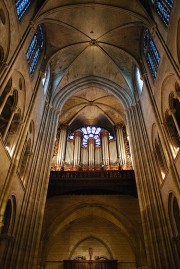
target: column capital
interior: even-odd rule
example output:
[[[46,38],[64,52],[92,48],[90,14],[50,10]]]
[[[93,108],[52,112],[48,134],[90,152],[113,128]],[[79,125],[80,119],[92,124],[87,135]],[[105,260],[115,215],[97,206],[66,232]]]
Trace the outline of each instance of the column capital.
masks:
[[[154,37],[157,31],[157,26],[155,23],[149,30],[151,36]]]
[[[127,112],[133,110],[135,107],[136,109],[136,107],[139,102],[139,99],[138,101],[130,105],[126,110]]]
[[[35,22],[34,21],[30,21],[30,27],[31,29],[35,34],[37,26]]]

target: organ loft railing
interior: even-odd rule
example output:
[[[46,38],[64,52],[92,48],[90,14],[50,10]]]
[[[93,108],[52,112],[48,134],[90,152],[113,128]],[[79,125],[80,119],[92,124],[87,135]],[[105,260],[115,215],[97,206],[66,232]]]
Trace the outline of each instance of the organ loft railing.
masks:
[[[64,265],[64,269],[117,269],[117,260],[110,260],[103,256],[95,256],[93,260],[93,249],[91,248],[89,248],[89,259],[86,260],[86,257],[80,256],[79,256],[72,260],[65,260],[63,261]]]
[[[79,194],[114,194],[131,195],[137,197],[137,193],[136,186],[134,171],[132,170],[103,170],[99,171],[51,171],[50,176],[48,191],[48,198],[56,195]]]

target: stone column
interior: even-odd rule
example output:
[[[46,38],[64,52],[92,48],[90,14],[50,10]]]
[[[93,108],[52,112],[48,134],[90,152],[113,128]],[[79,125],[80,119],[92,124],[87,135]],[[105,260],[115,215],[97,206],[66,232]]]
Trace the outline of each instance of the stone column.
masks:
[[[60,133],[59,142],[58,149],[57,160],[57,164],[59,167],[63,167],[64,166],[65,156],[66,145],[67,137],[67,125],[64,125],[60,126]]]
[[[52,160],[53,147],[59,115],[59,112],[50,104],[46,103],[39,128],[37,131],[37,137],[35,141],[34,153],[32,157],[32,161],[28,164],[28,169],[26,190],[24,193],[24,197],[21,206],[20,214],[18,216],[18,225],[13,235],[13,239],[8,247],[5,259],[5,262],[1,268],[12,269],[25,268],[27,269],[36,268],[37,262],[37,256],[41,234],[41,230],[48,186],[51,160]],[[41,82],[41,75],[40,73],[36,82],[30,103],[27,112],[25,122],[22,126],[17,144],[15,148],[14,155],[4,186],[2,194],[0,198],[1,208],[0,216],[3,215],[5,210],[4,205],[4,201],[7,201],[9,194],[9,187],[16,173],[22,149],[29,129],[29,125],[32,118],[31,115],[36,104],[35,100],[37,96],[40,82]]]
[[[109,132],[105,130],[104,129],[101,133],[101,137],[102,149],[102,154],[103,162],[104,166],[109,166],[110,162],[109,147]]]
[[[95,161],[95,142],[94,138],[89,138],[88,141],[88,161],[89,169],[92,170],[94,169]]]
[[[138,102],[127,111],[127,117],[129,126],[130,134],[130,139],[134,163],[135,172],[136,176],[136,180],[138,195],[138,199],[140,207],[141,216],[144,235],[148,262],[148,267],[155,269],[166,269],[173,268],[171,269],[180,268],[175,263],[175,253],[173,253],[172,244],[169,235],[168,226],[166,220],[165,212],[158,181],[157,179],[159,175],[158,170],[157,172],[154,156],[152,153],[151,148],[150,142],[148,136],[144,119],[140,104]]]
[[[46,200],[49,179],[50,169],[50,165],[52,158],[54,141],[57,128],[58,118],[59,117],[58,112],[51,105],[47,105],[44,109],[33,156],[32,157],[32,161],[29,168],[28,179],[20,214],[18,222],[18,226],[15,232],[14,237],[16,239],[8,250],[5,266],[3,268],[13,269],[24,268],[28,269],[32,268],[36,268],[37,262],[37,255],[39,247],[43,217]]]
[[[74,168],[78,167],[80,164],[80,156],[81,148],[82,132],[79,130],[78,130],[74,132],[74,149],[73,160],[73,164]]]
[[[121,166],[122,165],[126,164],[126,155],[125,146],[123,134],[123,125],[121,124],[119,124],[115,126],[116,132],[116,136],[117,148],[118,156],[118,160]]]

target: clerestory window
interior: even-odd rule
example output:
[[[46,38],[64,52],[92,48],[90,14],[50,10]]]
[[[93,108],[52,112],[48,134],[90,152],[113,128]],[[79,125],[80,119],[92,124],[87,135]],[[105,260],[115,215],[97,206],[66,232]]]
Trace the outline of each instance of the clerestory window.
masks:
[[[171,11],[173,4],[174,0],[156,0],[152,1],[155,7],[156,11],[161,19],[165,24],[166,25],[168,25],[170,19]]]
[[[44,41],[43,30],[41,26],[38,26],[37,30],[33,37],[26,53],[27,63],[28,61],[29,67],[29,71],[32,78],[33,75],[35,70],[42,52],[44,44]]]
[[[27,10],[30,6],[33,0],[16,0],[16,9],[17,15],[19,20],[21,20]]]
[[[146,59],[148,65],[151,73],[154,79],[156,78],[159,64],[160,60],[160,56],[156,46],[154,42],[149,33],[149,31],[147,28],[144,33],[144,52]]]

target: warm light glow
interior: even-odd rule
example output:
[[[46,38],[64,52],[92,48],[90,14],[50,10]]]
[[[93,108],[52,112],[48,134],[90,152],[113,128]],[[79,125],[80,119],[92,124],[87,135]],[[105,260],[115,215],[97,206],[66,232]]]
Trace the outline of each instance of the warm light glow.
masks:
[[[7,146],[6,145],[6,149],[11,157],[12,157],[14,150],[15,146],[11,147],[13,148],[11,149]]]
[[[6,148],[7,150],[10,154],[10,149],[7,145]]]
[[[10,155],[11,156],[12,156],[12,152],[10,148],[7,146],[6,145],[6,149]]]
[[[165,177],[165,173],[161,171],[161,175],[164,180]]]
[[[178,153],[180,148],[178,147],[177,147],[170,145],[171,150],[173,155],[173,158],[177,158],[176,157]]]

